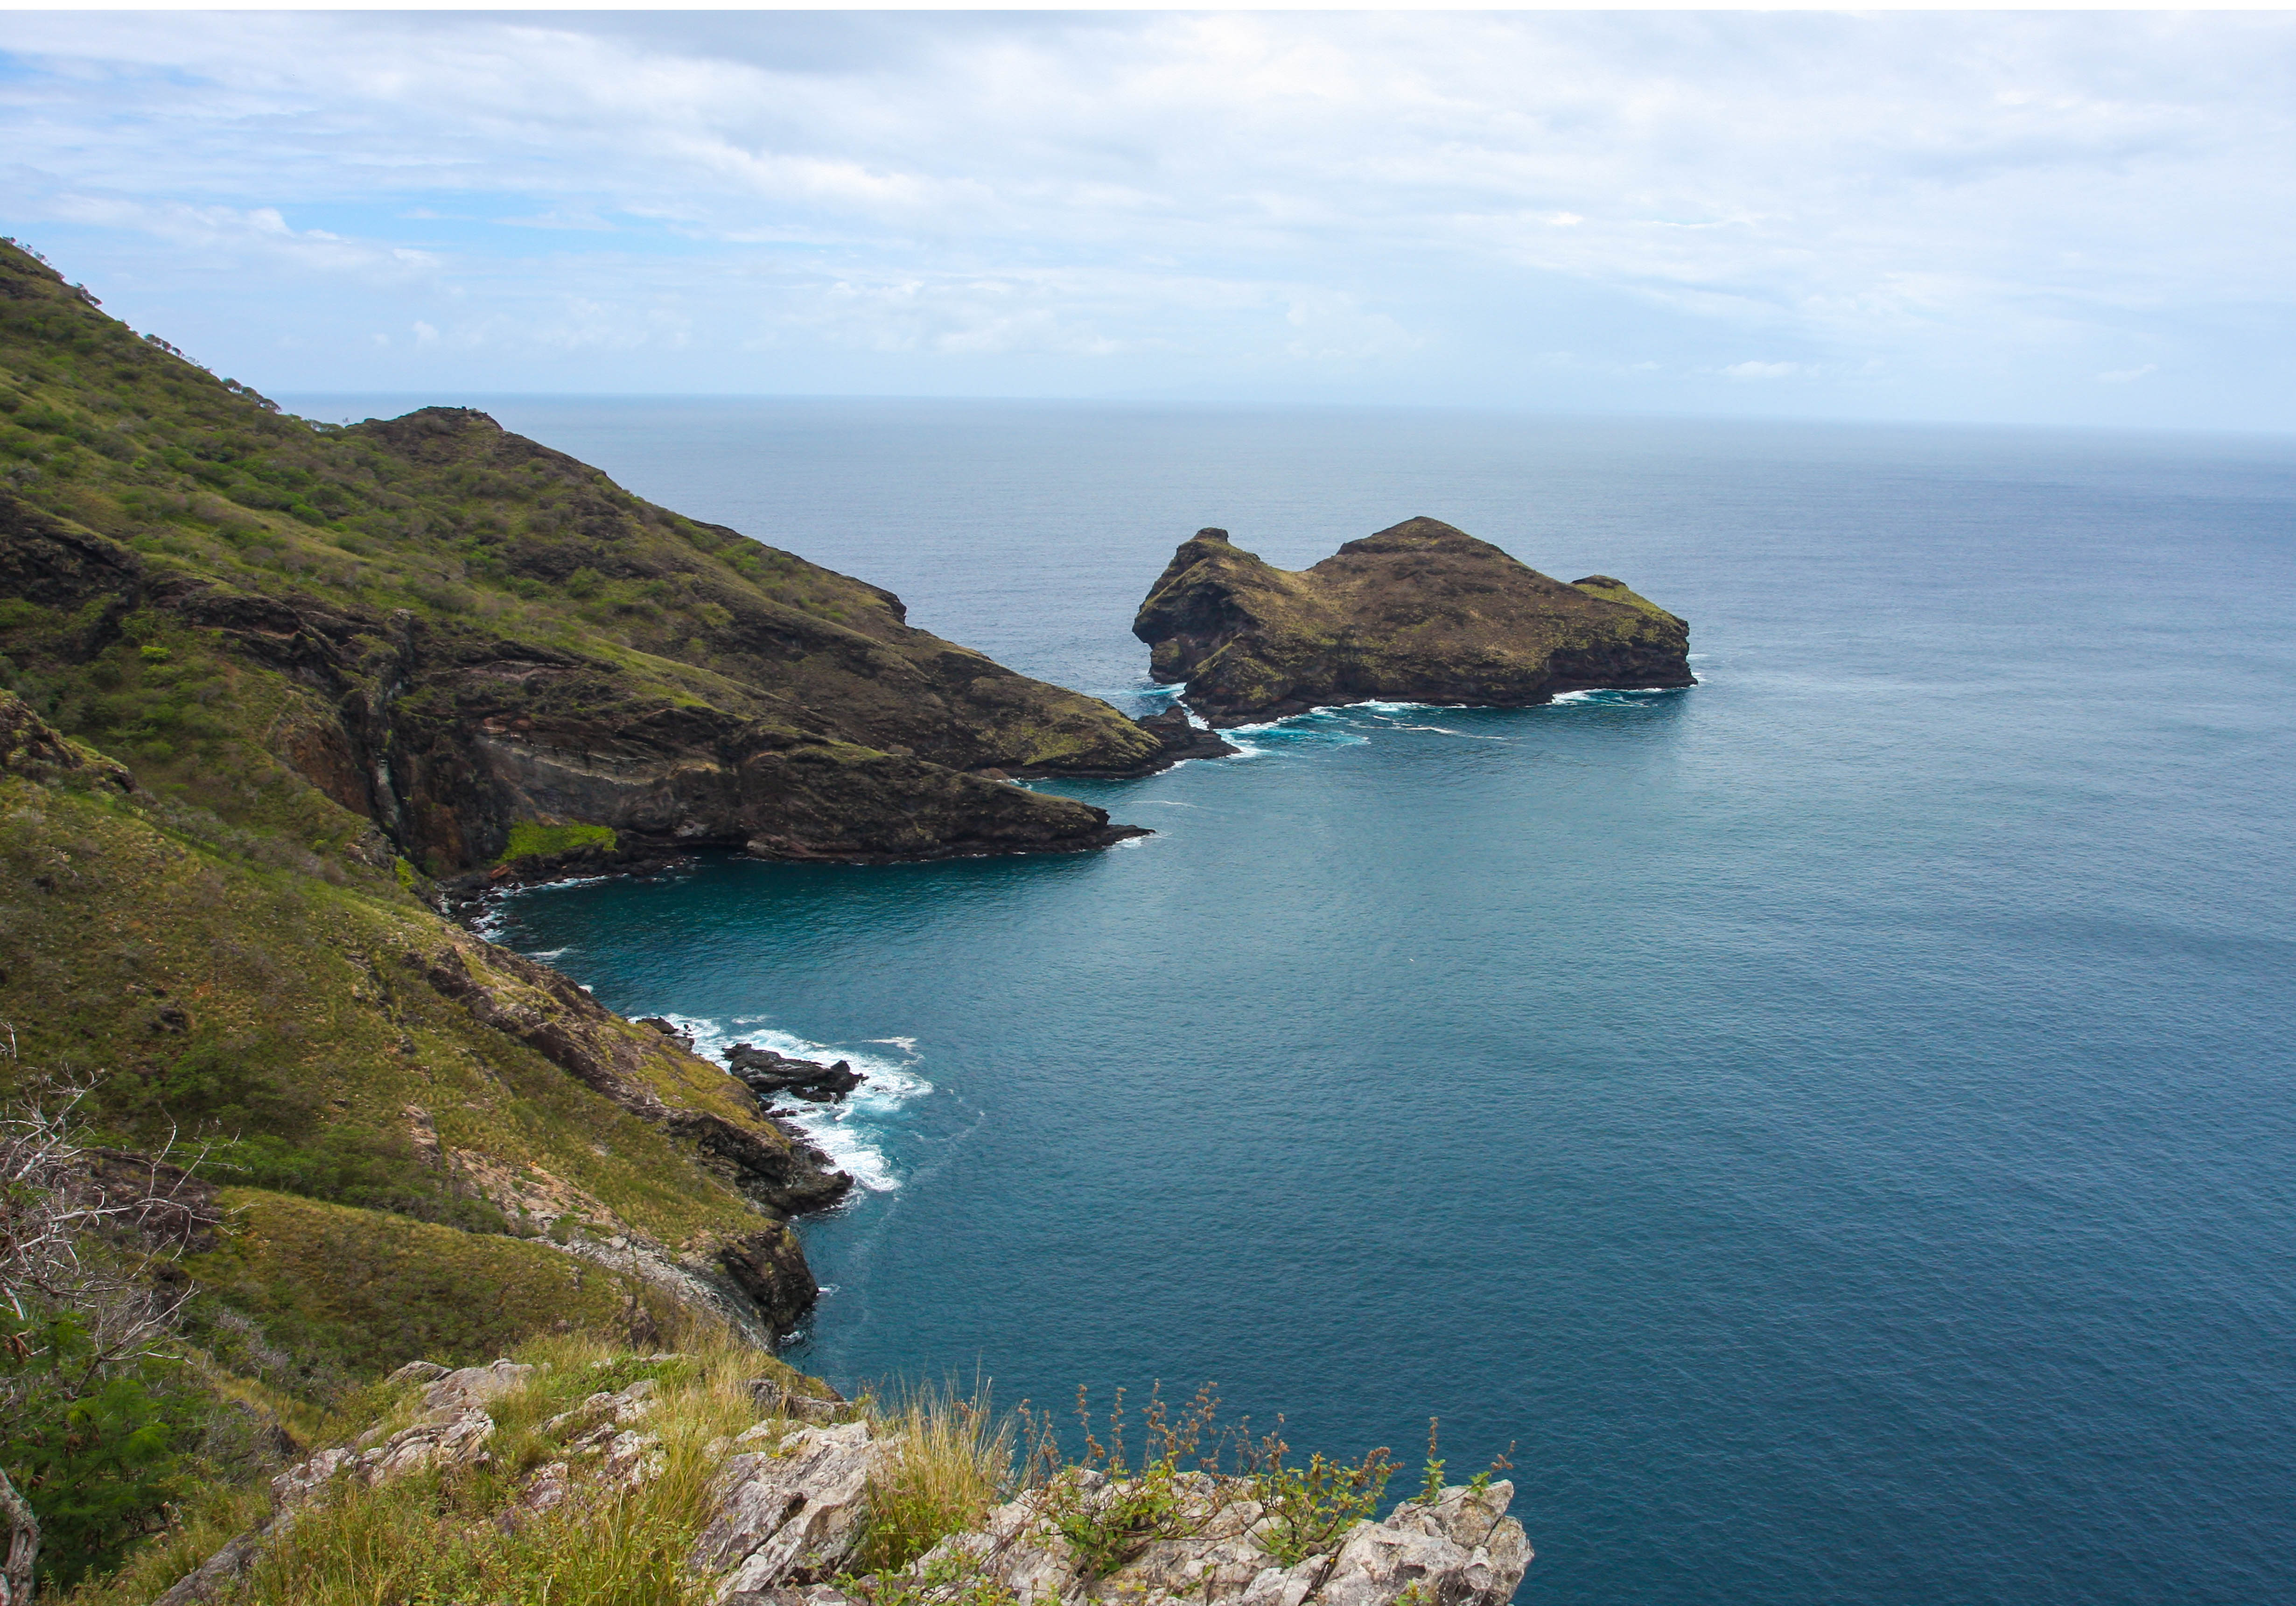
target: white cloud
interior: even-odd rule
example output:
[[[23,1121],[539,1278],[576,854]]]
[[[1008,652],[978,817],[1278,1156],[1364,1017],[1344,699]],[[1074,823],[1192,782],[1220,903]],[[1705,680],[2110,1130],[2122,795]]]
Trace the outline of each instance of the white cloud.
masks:
[[[1651,405],[1808,406],[1824,387],[1744,381],[1888,375],[1890,403],[1948,414],[2113,406],[2288,409],[2272,373],[2296,345],[2296,292],[2283,272],[2296,186],[2285,152],[2296,107],[2296,20],[2270,14],[1154,13],[1118,15],[17,13],[0,23],[0,130],[7,224],[152,323],[209,316],[208,347],[230,337],[217,298],[236,293],[299,325],[292,353],[316,371],[361,343],[326,329],[432,327],[436,337],[391,345],[392,375],[484,373],[498,388],[700,388],[760,382],[822,385],[866,352],[872,384],[932,389],[953,364],[1009,384],[1127,389],[1209,376],[1249,385],[1283,371],[1368,395],[1503,400],[1538,354],[1567,347],[1587,399],[1627,376]],[[2134,343],[2175,356],[2139,370],[2111,366]]]

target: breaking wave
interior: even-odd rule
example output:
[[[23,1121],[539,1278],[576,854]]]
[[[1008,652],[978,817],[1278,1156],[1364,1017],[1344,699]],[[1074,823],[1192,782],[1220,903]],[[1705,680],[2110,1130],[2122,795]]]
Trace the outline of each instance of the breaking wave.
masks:
[[[888,1124],[904,1106],[933,1091],[933,1085],[915,1069],[918,1058],[914,1039],[898,1037],[866,1040],[852,1047],[817,1043],[770,1025],[768,1016],[745,1016],[718,1020],[666,1012],[660,1016],[693,1037],[696,1053],[722,1065],[734,1044],[743,1042],[787,1056],[820,1062],[845,1060],[866,1079],[843,1101],[821,1106],[797,1102],[795,1112],[783,1117],[853,1177],[857,1186],[876,1192],[891,1192],[901,1185],[901,1176],[887,1151]]]

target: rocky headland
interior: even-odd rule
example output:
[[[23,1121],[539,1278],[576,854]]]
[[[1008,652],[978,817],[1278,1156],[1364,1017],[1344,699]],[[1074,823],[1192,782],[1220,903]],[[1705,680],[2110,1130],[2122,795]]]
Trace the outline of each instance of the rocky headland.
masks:
[[[1532,706],[1574,689],[1683,687],[1694,683],[1686,662],[1688,623],[1605,575],[1565,584],[1535,570],[1496,546],[1433,519],[1418,517],[1351,543],[1304,572],[1279,569],[1232,543],[1225,530],[1208,528],[1180,545],[1139,610],[1133,632],[1152,648],[1152,675],[1161,684],[1185,683],[1185,702],[1218,728],[1302,714],[1315,708],[1378,700],[1496,708]]]
[[[71,1213],[137,1177],[198,1207],[173,1241],[114,1224],[97,1258],[135,1269],[135,1345],[63,1375],[78,1282],[34,1296],[34,1326],[11,1319],[3,1416],[98,1458],[135,1448],[87,1438],[78,1388],[143,1394],[162,1354],[173,1443],[197,1444],[197,1480],[140,1484],[99,1545],[74,1528],[69,1479],[0,1483],[1,1599],[26,1601],[44,1520],[49,1584],[118,1570],[88,1602],[305,1601],[324,1536],[357,1528],[375,1599],[708,1599],[726,1606],[1004,1606],[1204,1601],[1264,1606],[1503,1606],[1529,1557],[1498,1483],[1436,1490],[1380,1522],[1297,1483],[1070,1466],[1049,1481],[981,1462],[979,1498],[926,1534],[896,1534],[885,1482],[958,1440],[1011,1457],[968,1405],[938,1429],[844,1403],[765,1353],[804,1322],[818,1291],[791,1219],[837,1203],[852,1184],[771,1102],[835,1102],[863,1084],[859,1072],[741,1044],[718,1066],[668,1020],[626,1020],[558,971],[488,943],[455,918],[489,889],[568,874],[629,873],[707,848],[782,859],[890,860],[1092,849],[1139,832],[1086,804],[1011,784],[1039,776],[1129,776],[1234,750],[1177,707],[1143,722],[910,627],[891,593],[629,495],[594,469],[455,407],[340,429],[297,418],[118,322],[33,255],[0,241],[0,1144],[48,1143],[36,1170],[12,1169],[9,1209]],[[604,1529],[655,1536],[627,1552],[594,1544]],[[351,1412],[371,1425],[317,1454]],[[135,1455],[180,1457],[137,1428]]]
[[[838,1099],[857,1074],[750,1051],[732,1077],[677,1037],[617,1018],[562,975],[482,942],[455,922],[486,889],[570,874],[630,873],[708,848],[772,858],[879,861],[1094,849],[1141,832],[1086,803],[1011,784],[1021,777],[1139,775],[1218,747],[1180,716],[1145,723],[907,625],[900,599],[882,588],[633,496],[596,470],[463,408],[437,407],[344,428],[299,419],[124,324],[28,250],[0,242],[0,1017],[14,1032],[0,1096],[20,1097],[45,1073],[88,1076],[90,1134],[124,1154],[183,1138],[221,1144],[237,1231],[186,1274],[278,1387],[332,1389],[416,1340],[466,1354],[627,1306],[655,1321],[690,1308],[764,1342],[798,1324],[816,1291],[788,1218],[834,1202],[849,1184],[767,1101]]]

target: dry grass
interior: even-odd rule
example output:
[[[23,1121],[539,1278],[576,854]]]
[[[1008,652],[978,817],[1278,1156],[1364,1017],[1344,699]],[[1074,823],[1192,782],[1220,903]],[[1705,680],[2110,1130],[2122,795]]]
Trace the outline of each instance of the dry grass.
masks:
[[[1016,1426],[1013,1417],[996,1415],[985,1382],[966,1396],[949,1384],[901,1389],[887,1400],[869,1402],[876,1433],[904,1440],[899,1463],[871,1484],[869,1528],[852,1563],[856,1574],[879,1573],[903,1567],[948,1535],[976,1526],[990,1508],[1010,1495],[1014,1485]]]
[[[767,1355],[721,1337],[699,1336],[681,1356],[660,1362],[577,1334],[534,1340],[514,1355],[537,1369],[525,1386],[488,1403],[496,1423],[487,1466],[418,1473],[374,1489],[344,1482],[299,1511],[219,1606],[701,1606],[715,1585],[686,1575],[684,1561],[713,1512],[710,1485],[729,1438],[767,1419],[746,1385],[761,1372],[794,1384],[798,1375]],[[967,1392],[947,1384],[896,1389],[860,1403],[876,1434],[904,1441],[898,1465],[871,1486],[869,1522],[851,1568],[856,1574],[894,1574],[948,1535],[974,1526],[1018,1486],[1016,1420],[995,1413],[985,1384]],[[70,1606],[140,1606],[270,1510],[262,1489],[216,1490],[111,1578],[89,1583],[67,1598]],[[599,1475],[599,1460],[570,1453],[566,1443],[595,1423],[585,1417],[554,1431],[546,1424],[593,1394],[621,1389],[643,1376],[656,1380],[656,1405],[634,1428],[658,1437],[658,1467],[634,1489],[609,1488]],[[420,1415],[420,1387],[375,1385],[326,1419],[322,1443],[395,1430]],[[566,1461],[576,1492],[554,1511],[510,1520],[537,1468]]]
[[[763,1353],[719,1338],[666,1363],[643,1360],[614,1347],[578,1336],[536,1340],[515,1356],[538,1368],[526,1387],[488,1403],[496,1422],[488,1466],[420,1473],[374,1489],[345,1483],[299,1512],[236,1589],[217,1599],[242,1606],[376,1606],[388,1602],[589,1603],[593,1606],[690,1606],[698,1586],[682,1569],[685,1554],[710,1516],[709,1484],[722,1439],[762,1420],[746,1381],[762,1373],[795,1376]],[[633,1490],[611,1489],[562,1442],[594,1424],[586,1418],[554,1433],[545,1424],[594,1393],[611,1391],[646,1375],[657,1380],[657,1405],[635,1428],[658,1437],[659,1470]],[[268,1509],[259,1492],[246,1491],[187,1518],[118,1574],[70,1597],[73,1606],[126,1606],[146,1601]],[[577,1492],[558,1509],[514,1524],[503,1521],[534,1470],[556,1460],[570,1463]],[[371,1390],[369,1422],[388,1430],[416,1414],[417,1387]]]

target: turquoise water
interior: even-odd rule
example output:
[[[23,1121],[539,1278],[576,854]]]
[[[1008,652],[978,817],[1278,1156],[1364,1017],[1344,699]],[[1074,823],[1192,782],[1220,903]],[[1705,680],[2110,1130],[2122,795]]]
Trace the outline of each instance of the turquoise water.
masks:
[[[1248,733],[1249,754],[1135,783],[1064,786],[1160,834],[1091,857],[873,868],[709,862],[668,881],[552,889],[504,906],[501,939],[551,958],[619,1009],[693,1019],[708,1040],[833,1047],[876,1077],[821,1133],[869,1184],[805,1234],[828,1295],[793,1357],[838,1381],[984,1372],[1007,1401],[1215,1378],[1235,1410],[1287,1418],[1293,1444],[1418,1454],[1433,1414],[1456,1474],[1512,1444],[1520,1514],[1539,1553],[1520,1598],[1551,1602],[2240,1602],[2296,1601],[2296,1120],[2291,1120],[2296,449],[2283,441],[950,404],[496,401],[504,422],[603,464],[641,492],[892,586],[921,622],[1046,676],[1152,707],[1128,616],[1176,542],[1206,522],[1284,564],[1416,512],[1444,518],[1559,576],[1611,572],[1691,619],[1699,687],[1505,712],[1362,708]]]

